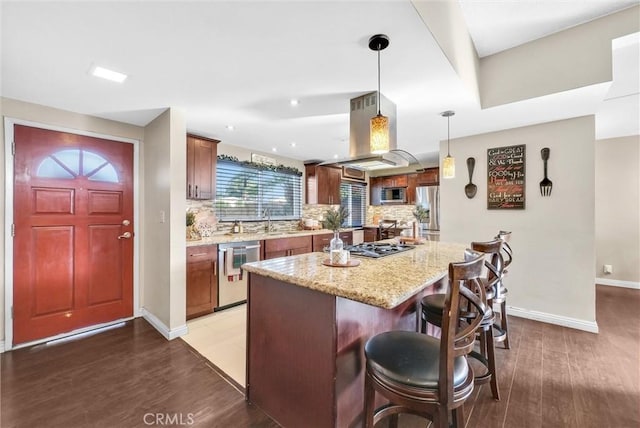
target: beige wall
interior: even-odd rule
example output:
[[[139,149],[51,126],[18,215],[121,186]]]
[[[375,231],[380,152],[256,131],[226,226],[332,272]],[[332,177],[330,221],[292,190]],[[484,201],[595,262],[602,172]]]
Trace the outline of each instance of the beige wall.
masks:
[[[640,5],[619,12],[480,59],[480,97],[484,108],[565,91],[612,80],[612,66],[611,41],[615,38],[640,31]]]
[[[184,326],[186,319],[186,253],[185,249],[186,175],[186,130],[183,112],[174,109],[169,109],[145,127],[145,141],[143,155],[145,168],[142,179],[145,191],[141,203],[145,218],[143,244],[141,251],[142,271],[143,272],[142,307],[160,321],[169,331],[164,331],[165,335]],[[164,213],[165,223],[161,222],[162,213]]]
[[[32,122],[46,126],[58,127],[81,132],[90,132],[115,137],[119,137],[138,140],[143,140],[144,130],[139,127],[89,116],[24,102],[0,97],[0,116],[7,117]],[[4,296],[6,283],[5,278],[6,271],[4,245],[0,247],[0,276],[2,283],[0,314],[0,340],[4,340]],[[0,178],[2,185],[0,191],[4,207],[5,195],[5,168],[7,160],[4,148],[4,122],[0,128],[2,143],[0,147]],[[4,225],[6,221],[4,208],[0,213],[0,222]],[[4,227],[1,236],[3,244],[4,242]]]
[[[640,136],[633,136],[597,141],[595,148],[596,153],[595,170],[596,183],[595,194],[596,254],[596,276],[605,280],[597,282],[614,281],[622,281],[618,285],[634,286],[640,289]],[[613,274],[603,274],[603,267],[606,263],[613,266]]]
[[[513,231],[512,244],[515,258],[506,284],[509,290],[508,305],[522,309],[511,312],[527,317],[589,330],[595,330],[595,306],[594,157],[595,145],[594,116],[589,116],[451,140],[451,154],[456,158],[456,178],[441,180],[441,240],[463,242],[491,240],[500,229]],[[487,148],[526,144],[526,210],[487,210]],[[544,147],[550,147],[549,177],[554,183],[551,197],[541,197],[539,189],[543,168],[540,151]],[[466,168],[466,157],[476,157],[474,180],[478,187],[475,199],[468,199],[463,192],[468,179]],[[446,141],[440,147],[441,159],[446,155]]]
[[[475,101],[480,99],[478,82],[479,66],[479,60],[459,3],[453,0],[444,1],[422,0],[413,0],[412,3],[450,63],[467,88]]]

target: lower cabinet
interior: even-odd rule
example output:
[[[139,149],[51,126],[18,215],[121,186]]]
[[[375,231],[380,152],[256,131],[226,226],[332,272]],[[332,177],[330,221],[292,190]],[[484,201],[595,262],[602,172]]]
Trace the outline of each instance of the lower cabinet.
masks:
[[[334,236],[334,233],[327,233],[323,234],[319,234],[313,235],[313,252],[323,252],[325,247],[329,247],[330,243]],[[352,245],[353,240],[351,231],[347,231],[343,232],[339,232],[339,236],[342,241],[344,245]]]
[[[312,236],[298,236],[300,237],[278,238],[265,240],[263,246],[264,249],[263,260],[274,258],[308,253],[312,252]]]
[[[202,245],[204,246],[187,247],[187,257],[186,302],[186,313],[187,319],[213,312],[213,310],[217,305],[217,278],[218,272],[217,253],[217,245]]]
[[[374,242],[378,240],[378,227],[373,228],[369,227],[370,228],[364,228],[364,242]]]

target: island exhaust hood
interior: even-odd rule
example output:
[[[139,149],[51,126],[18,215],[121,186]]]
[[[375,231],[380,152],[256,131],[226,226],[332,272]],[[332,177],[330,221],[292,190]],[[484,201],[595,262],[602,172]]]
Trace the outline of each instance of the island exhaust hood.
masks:
[[[349,146],[350,150],[348,159],[329,162],[336,164],[364,170],[386,169],[396,167],[405,167],[410,164],[406,159],[393,151],[397,148],[396,105],[380,94],[381,111],[389,118],[389,143],[390,151],[382,154],[370,154],[370,121],[378,112],[377,100],[378,92],[372,92],[350,100],[350,127]]]

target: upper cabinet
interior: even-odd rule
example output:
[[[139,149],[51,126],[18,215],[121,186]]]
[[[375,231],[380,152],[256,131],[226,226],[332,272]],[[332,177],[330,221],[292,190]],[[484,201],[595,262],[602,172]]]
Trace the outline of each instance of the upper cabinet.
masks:
[[[416,195],[417,179],[418,173],[413,173],[411,174],[407,174],[407,187],[406,196],[407,204],[411,205],[416,203]]]
[[[408,179],[406,174],[398,175],[380,177],[382,178],[382,188],[401,187],[407,187],[408,183]]]
[[[370,205],[381,205],[382,177],[370,177]]]
[[[417,186],[439,185],[439,168],[428,168],[423,172],[417,174]]]
[[[386,188],[401,187],[406,188],[406,204],[412,205],[416,203],[416,187],[435,185],[439,185],[439,168],[429,168],[422,172],[416,173],[403,174],[388,176],[370,177],[370,205],[381,205],[381,189]]]
[[[216,160],[217,162],[217,146],[218,140],[209,139],[188,134],[187,139],[187,187],[186,191],[188,199],[207,200],[215,199]]]
[[[341,169],[329,166],[322,166],[315,164],[305,165],[306,185],[306,204],[340,204],[340,193]]]

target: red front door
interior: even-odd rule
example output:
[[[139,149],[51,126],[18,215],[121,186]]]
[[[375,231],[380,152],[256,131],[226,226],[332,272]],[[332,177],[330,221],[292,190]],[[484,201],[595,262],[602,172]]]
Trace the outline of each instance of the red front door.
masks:
[[[14,221],[15,227],[14,248],[13,343],[18,344],[133,315],[133,145],[74,134],[16,125],[14,131],[15,150],[14,165]]]

